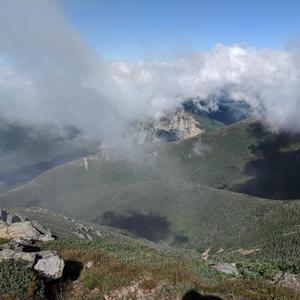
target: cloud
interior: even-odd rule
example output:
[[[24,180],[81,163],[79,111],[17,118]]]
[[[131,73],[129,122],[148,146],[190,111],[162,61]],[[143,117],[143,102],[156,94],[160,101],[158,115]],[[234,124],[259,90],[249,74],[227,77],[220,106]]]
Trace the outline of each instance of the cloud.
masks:
[[[58,124],[74,124],[87,133],[97,136],[112,143],[121,143],[125,126],[137,119],[142,120],[152,117],[157,117],[174,110],[187,98],[195,98],[202,100],[209,109],[217,108],[219,99],[225,97],[237,100],[244,100],[251,105],[257,115],[264,116],[273,126],[300,131],[300,120],[298,116],[300,111],[300,61],[298,47],[284,51],[277,51],[270,49],[259,50],[248,47],[236,45],[229,46],[219,45],[209,51],[194,53],[164,61],[142,61],[131,63],[120,61],[104,61],[66,21],[58,2],[54,1],[26,0],[7,0],[2,3],[0,14],[0,57],[4,58],[5,66],[0,66],[0,115],[10,118],[34,122],[50,122]]]
[[[210,147],[206,144],[202,142],[201,138],[200,137],[197,141],[193,142],[192,153],[192,155],[203,157],[204,157],[205,154],[210,151]]]

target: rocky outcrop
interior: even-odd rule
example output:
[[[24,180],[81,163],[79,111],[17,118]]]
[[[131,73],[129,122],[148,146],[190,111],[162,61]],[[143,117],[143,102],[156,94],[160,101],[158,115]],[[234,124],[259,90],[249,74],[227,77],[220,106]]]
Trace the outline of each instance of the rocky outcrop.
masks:
[[[190,115],[182,110],[183,109],[179,109],[173,114],[168,114],[164,117],[147,123],[138,123],[139,141],[140,143],[160,141],[160,140],[173,141],[179,141],[188,139],[202,134],[205,132],[204,129],[199,128],[198,124],[194,118]]]
[[[13,223],[26,221],[27,219],[24,217],[18,214],[11,215],[6,209],[1,209],[0,207],[0,221],[6,223],[10,225]]]
[[[222,273],[230,275],[234,275],[235,276],[239,275],[239,273],[235,263],[221,263],[214,265],[213,268],[214,269],[219,272]]]
[[[25,262],[28,268],[32,268],[39,273],[41,277],[53,280],[60,278],[62,275],[64,267],[64,261],[59,257],[55,251],[42,251],[37,247],[35,245],[35,241],[49,241],[54,239],[50,230],[35,221],[31,221],[19,215],[10,215],[7,211],[2,209],[0,215],[0,238],[10,242],[0,245],[0,262],[7,260],[21,260]]]
[[[45,241],[49,241],[54,239],[51,232],[46,228],[35,221],[31,221],[24,217],[20,215],[16,214],[11,214],[4,209],[0,209],[0,238],[9,240],[12,239],[35,240]]]
[[[18,240],[13,240],[8,243],[0,246],[0,262],[7,260],[20,260],[25,261],[28,268],[32,268],[38,272],[42,277],[55,280],[61,277],[63,272],[64,266],[64,261],[58,256],[56,251],[41,251],[30,242],[26,241]]]
[[[92,234],[93,236],[94,232],[94,231],[92,227],[84,225],[84,224],[79,223],[77,224],[76,225],[76,229],[73,233],[75,234],[77,238],[85,240],[93,240]]]
[[[2,222],[0,224],[0,238],[3,239],[9,239],[7,240],[14,239],[37,240],[53,240],[52,236],[46,235],[45,235],[38,230],[33,226],[32,222],[28,221],[23,221],[25,222],[20,222],[14,223],[10,225]]]
[[[45,232],[41,232],[37,226],[36,228],[34,222],[28,221],[19,222],[11,224],[8,224],[0,221],[0,238],[9,240],[11,239],[15,239],[34,240],[47,241],[54,240],[54,238],[48,231],[45,235]]]

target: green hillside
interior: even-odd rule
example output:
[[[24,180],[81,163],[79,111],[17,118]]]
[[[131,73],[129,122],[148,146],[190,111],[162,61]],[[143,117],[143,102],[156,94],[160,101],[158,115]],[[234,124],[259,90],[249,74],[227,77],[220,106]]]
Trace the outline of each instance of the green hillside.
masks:
[[[259,244],[270,236],[279,236],[287,232],[297,231],[299,220],[299,203],[293,202],[271,201],[185,182],[156,180],[142,180],[133,183],[122,182],[96,184],[89,186],[77,185],[78,176],[74,181],[59,169],[67,167],[61,166],[44,174],[22,187],[8,193],[1,197],[1,205],[5,207],[20,206],[37,206],[51,208],[70,216],[78,216],[82,219],[105,224],[120,228],[127,229],[138,237],[157,241],[162,240],[175,245],[203,249],[210,247],[239,247]],[[131,226],[129,222],[134,222],[136,226]],[[55,181],[50,180],[55,177]],[[138,230],[139,226],[143,230]]]
[[[78,261],[84,265],[91,261],[97,262],[94,269],[83,268],[78,279],[84,297],[92,299],[115,289],[128,286],[138,280],[158,286],[161,281],[167,282],[168,289],[172,296],[181,295],[190,288],[222,296],[226,299],[254,299],[286,299],[299,297],[296,292],[272,285],[265,281],[279,272],[299,273],[300,241],[300,204],[297,200],[297,157],[300,146],[299,137],[270,131],[263,125],[252,120],[247,120],[240,123],[224,127],[203,136],[200,143],[197,139],[176,143],[155,145],[146,149],[147,154],[140,159],[133,157],[129,160],[100,153],[61,164],[42,173],[24,185],[12,188],[0,195],[0,207],[17,208],[24,214],[48,226],[61,239],[42,247],[58,250],[65,260]],[[100,232],[92,241],[79,241],[74,234],[78,217]],[[222,276],[212,270],[211,265],[221,262],[236,263],[241,276],[234,279]],[[27,209],[33,207],[52,208],[52,212],[41,209]],[[261,194],[264,198],[248,195],[242,192]],[[287,167],[294,176],[285,176]],[[276,200],[266,199],[266,191]],[[263,189],[266,183],[272,183],[268,190]],[[254,181],[257,188],[247,189]],[[70,220],[62,215],[75,219]]]
[[[250,119],[239,123],[222,128],[215,132],[205,135],[201,139],[201,144],[205,151],[202,151],[201,155],[197,155],[193,149],[197,143],[196,139],[191,140],[183,143],[166,145],[166,149],[162,150],[158,164],[160,165],[164,164],[166,169],[170,169],[172,174],[179,173],[179,177],[187,181],[190,181],[204,185],[241,192],[260,197],[275,199],[300,199],[299,183],[300,181],[299,163],[300,159],[300,136],[281,132],[274,132],[268,128],[265,124]]]
[[[264,126],[250,119],[221,129],[203,137],[202,142],[206,147],[203,155],[196,155],[193,151],[195,140],[172,144],[164,144],[155,149],[158,158],[155,163],[128,161],[121,159],[107,160],[100,156],[69,162],[48,170],[26,184],[2,194],[0,198],[0,205],[6,207],[43,207],[53,209],[66,215],[114,227],[138,237],[158,241],[164,241],[170,244],[182,247],[191,247],[204,250],[209,247],[218,247],[233,248],[256,245],[260,245],[269,237],[277,238],[289,232],[298,232],[299,218],[299,205],[297,201],[288,201],[268,200],[229,191],[252,178],[244,170],[246,165],[264,155],[257,150],[265,144],[279,149],[276,153],[282,154],[298,152],[297,137],[286,137],[272,133]]]

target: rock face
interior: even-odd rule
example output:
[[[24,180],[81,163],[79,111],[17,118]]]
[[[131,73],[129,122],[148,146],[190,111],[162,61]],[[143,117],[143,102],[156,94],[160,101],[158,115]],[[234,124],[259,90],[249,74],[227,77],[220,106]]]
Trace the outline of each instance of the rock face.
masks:
[[[182,110],[183,109],[179,109],[173,114],[169,114],[164,117],[159,119],[152,122],[138,124],[139,138],[140,143],[160,141],[160,140],[173,141],[179,141],[188,139],[202,134],[205,132],[204,129],[199,128],[197,123],[194,118],[187,113]]]
[[[235,263],[220,263],[215,265],[214,264],[213,268],[218,271],[225,274],[232,275],[239,275],[239,273]]]

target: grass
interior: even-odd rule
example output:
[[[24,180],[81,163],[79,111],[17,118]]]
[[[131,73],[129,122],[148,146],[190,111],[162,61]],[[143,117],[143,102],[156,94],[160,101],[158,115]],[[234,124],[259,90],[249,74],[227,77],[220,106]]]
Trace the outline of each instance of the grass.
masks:
[[[224,126],[224,124],[205,115],[198,114],[190,112],[190,114],[198,123],[198,127],[205,130],[206,133],[210,133],[216,131],[222,127]]]
[[[210,268],[209,264],[196,255],[179,255],[171,250],[167,255],[163,252],[144,245],[140,242],[108,240],[105,239],[91,242],[62,240],[57,242],[52,242],[45,247],[49,249],[57,249],[66,261],[79,261],[84,266],[78,279],[80,286],[80,297],[87,299],[98,299],[115,290],[121,290],[138,282],[140,290],[152,290],[158,299],[162,299],[162,295],[167,295],[172,299],[182,295],[190,289],[194,289],[204,294],[212,294],[220,296],[224,299],[300,299],[297,291],[271,285],[261,278],[254,278],[245,273],[243,277],[234,278],[221,275]],[[91,269],[86,267],[87,263],[93,261]],[[67,292],[64,299],[72,296]]]

